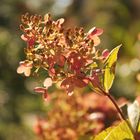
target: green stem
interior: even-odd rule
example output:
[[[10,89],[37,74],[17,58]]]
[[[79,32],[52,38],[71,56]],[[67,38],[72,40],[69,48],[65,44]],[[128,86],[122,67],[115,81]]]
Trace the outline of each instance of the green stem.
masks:
[[[106,95],[111,101],[117,110],[120,115],[120,116],[122,120],[126,120],[126,119],[118,105],[115,100],[111,95],[107,93]]]
[[[98,88],[102,93],[104,95],[108,97],[114,105],[120,115],[120,116],[122,120],[126,120],[121,110],[118,105],[114,99],[110,94],[110,93],[105,92],[103,88],[97,83],[96,84]],[[91,82],[92,84],[92,81]]]
[[[115,100],[111,95],[107,93],[106,95],[111,101],[114,105],[121,117],[121,119],[125,121],[130,129],[133,135],[135,136],[135,133],[131,125],[127,119],[126,119],[118,105]]]
[[[105,92],[103,88],[101,87],[99,87],[101,86],[97,84],[98,89],[101,91],[104,96],[108,97],[115,107],[118,112],[120,116],[121,120],[124,120],[129,128],[130,128],[131,131],[135,138],[135,134],[135,133],[131,125],[128,120],[127,120],[122,112],[122,111],[119,107],[117,103],[114,98],[113,98],[109,92]],[[92,83],[92,82],[91,81],[91,83]],[[135,140],[136,140],[137,139],[135,139]]]
[[[135,138],[135,133],[130,123],[129,122],[125,117],[118,105],[114,98],[112,97],[110,93],[105,92],[102,88],[99,88],[106,97],[108,97],[115,107],[119,114],[122,120],[124,120],[129,128],[130,128],[131,131]]]

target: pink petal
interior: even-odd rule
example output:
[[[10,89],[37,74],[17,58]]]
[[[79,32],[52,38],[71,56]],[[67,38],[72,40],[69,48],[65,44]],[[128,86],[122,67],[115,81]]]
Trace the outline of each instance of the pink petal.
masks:
[[[32,62],[28,63],[27,62],[26,67],[27,67],[31,69],[33,67]]]
[[[53,76],[51,77],[55,76],[55,69],[54,68],[50,68],[48,71],[50,76]]]
[[[107,58],[110,52],[106,49],[102,52],[102,56],[105,58]]]
[[[100,83],[99,77],[97,73],[95,72],[93,72],[92,75],[91,81],[93,85],[98,86]]]
[[[92,28],[88,31],[87,36],[91,35],[95,35],[94,32],[96,28],[97,27],[94,27]]]
[[[25,67],[22,65],[20,65],[17,69],[17,73],[20,74],[22,74],[24,71]]]
[[[93,27],[94,28],[90,29],[87,35],[88,36],[90,37],[91,36],[97,35],[98,36],[102,34],[103,32],[103,30],[99,28]]]
[[[71,82],[72,77],[68,77],[62,81],[61,86],[62,88],[66,88],[66,86],[69,86]]]
[[[97,36],[101,35],[103,33],[103,29],[99,28],[96,28],[95,31]]]
[[[25,66],[23,67],[28,67],[32,68],[32,63],[34,62],[30,61],[31,62],[20,61],[20,65]]]
[[[46,89],[51,86],[52,86],[52,79],[50,78],[46,78],[43,84],[46,88]]]
[[[28,40],[27,35],[26,37],[23,33],[21,36],[21,39],[27,42]]]
[[[29,46],[33,46],[35,42],[35,38],[33,37],[29,39],[28,40],[28,44]]]
[[[86,86],[88,84],[84,82],[83,79],[75,79],[75,83],[74,81],[75,86],[80,87],[78,88],[82,88]]]
[[[94,46],[98,46],[100,43],[100,39],[101,38],[97,37],[103,33],[103,30],[98,28],[97,30],[94,26],[91,30],[90,29],[87,35],[88,38],[93,40],[94,42]]]
[[[35,87],[34,90],[35,92],[43,94],[46,92],[46,89],[42,87]]]
[[[93,38],[94,44],[94,46],[98,46],[100,43],[100,38],[99,37],[95,35]]]
[[[65,20],[63,19],[65,18],[61,18],[57,20],[58,24],[61,25],[63,24]]]
[[[31,72],[31,68],[30,67],[26,67],[24,71],[24,75],[27,77],[30,76]]]
[[[43,94],[43,98],[45,102],[46,101],[48,100],[48,93],[47,92]]]

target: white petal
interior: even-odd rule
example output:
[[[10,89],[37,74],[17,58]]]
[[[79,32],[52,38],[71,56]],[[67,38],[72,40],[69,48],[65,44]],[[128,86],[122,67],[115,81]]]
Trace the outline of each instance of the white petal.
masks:
[[[52,86],[52,79],[50,78],[46,78],[43,84],[47,89],[49,87]]]

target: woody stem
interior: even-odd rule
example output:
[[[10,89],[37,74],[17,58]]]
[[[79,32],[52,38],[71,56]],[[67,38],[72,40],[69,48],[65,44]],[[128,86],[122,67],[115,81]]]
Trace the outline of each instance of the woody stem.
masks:
[[[121,118],[121,120],[124,120],[127,124],[133,134],[135,135],[135,133],[131,125],[127,119],[125,117],[118,105],[114,98],[110,95],[110,93],[105,92],[100,86],[99,88],[106,97],[108,97],[115,107],[119,114]]]

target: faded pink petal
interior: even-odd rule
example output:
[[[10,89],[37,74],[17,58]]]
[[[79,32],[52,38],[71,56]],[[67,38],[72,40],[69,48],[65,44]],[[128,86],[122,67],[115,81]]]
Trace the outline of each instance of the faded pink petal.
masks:
[[[100,40],[98,36],[100,36],[103,32],[103,30],[99,28],[93,27],[92,30],[91,28],[87,34],[87,36],[88,38],[93,40],[94,42],[94,46],[96,46],[100,44]]]
[[[54,57],[48,57],[47,61],[50,68],[53,68],[55,63]]]
[[[96,28],[95,30],[95,34],[98,36],[102,34],[103,33],[103,29],[99,28]]]
[[[85,78],[73,76],[69,77],[66,78],[66,79],[62,81],[61,85],[62,89],[63,87],[67,92],[70,97],[73,93],[75,87],[83,88],[83,87],[87,86],[89,80]]]
[[[51,77],[55,76],[55,72],[56,73],[54,68],[50,68],[48,71],[50,76],[53,76]]]
[[[86,86],[88,84],[84,82],[82,78],[80,79],[76,78],[74,82],[74,83],[77,87],[82,88]]]
[[[61,86],[62,88],[69,87],[69,85],[73,84],[72,79],[72,77],[67,77],[69,78],[64,79],[61,84]]]
[[[68,95],[71,96],[73,93],[74,87],[74,83],[73,79],[74,81],[73,77],[70,77],[66,78],[66,79],[62,81],[61,86],[63,88],[66,90]]]
[[[102,53],[103,58],[107,58],[110,52],[109,53],[108,49],[105,49]]]
[[[52,79],[50,78],[46,78],[43,84],[46,88],[47,90],[48,88],[48,87],[52,86]]]
[[[93,35],[95,35],[94,31],[95,31],[96,27],[91,28],[88,32],[87,35],[88,36],[92,34]],[[94,34],[93,34],[93,33],[94,33]]]
[[[92,84],[95,86],[101,85],[100,84],[100,82],[99,77],[97,73],[93,71],[91,79]]]
[[[100,38],[96,35],[94,35],[93,38],[94,46],[98,46],[100,43]]]
[[[20,74],[22,74],[24,71],[24,67],[25,66],[21,65],[17,68],[17,73]]]
[[[58,65],[62,67],[64,66],[66,58],[65,60],[65,57],[62,55],[58,55],[60,56],[56,56],[56,58],[55,58]]]
[[[82,56],[82,55],[79,54],[75,52],[74,52],[70,53],[70,54],[68,59],[71,65],[70,66],[72,71],[76,71],[78,73],[83,66],[85,65],[86,61]]]
[[[27,42],[28,40],[27,36],[23,34],[21,35],[21,39]]]
[[[63,19],[65,18],[60,18],[59,20],[58,18],[59,24],[63,24],[65,20]]]
[[[64,22],[65,21],[64,18],[61,18],[57,20],[56,23],[59,28],[61,27],[61,26]]]
[[[99,28],[94,27],[90,29],[87,35],[88,36],[92,36],[97,35],[98,36],[102,34],[103,32],[103,30]]]
[[[29,46],[33,46],[35,42],[35,38],[33,37],[32,37],[28,39],[28,44]]]
[[[31,72],[31,68],[30,67],[26,67],[24,71],[24,75],[27,77],[30,76]]]
[[[35,87],[34,90],[35,92],[43,94],[46,92],[46,88],[40,87]]]
[[[29,46],[33,46],[35,42],[35,37],[34,36],[30,37],[26,35],[22,34],[24,35],[21,35],[21,39],[28,43]]]
[[[43,94],[43,98],[45,102],[46,101],[48,100],[48,93],[47,92]]]
[[[46,88],[40,87],[35,87],[34,90],[36,92],[42,94],[44,100],[47,101],[48,99],[48,93]]]
[[[24,73],[24,75],[28,77],[29,75],[30,77],[32,65],[31,61],[30,63],[26,63],[25,61],[21,61],[19,67],[17,69],[17,73],[21,74]]]

